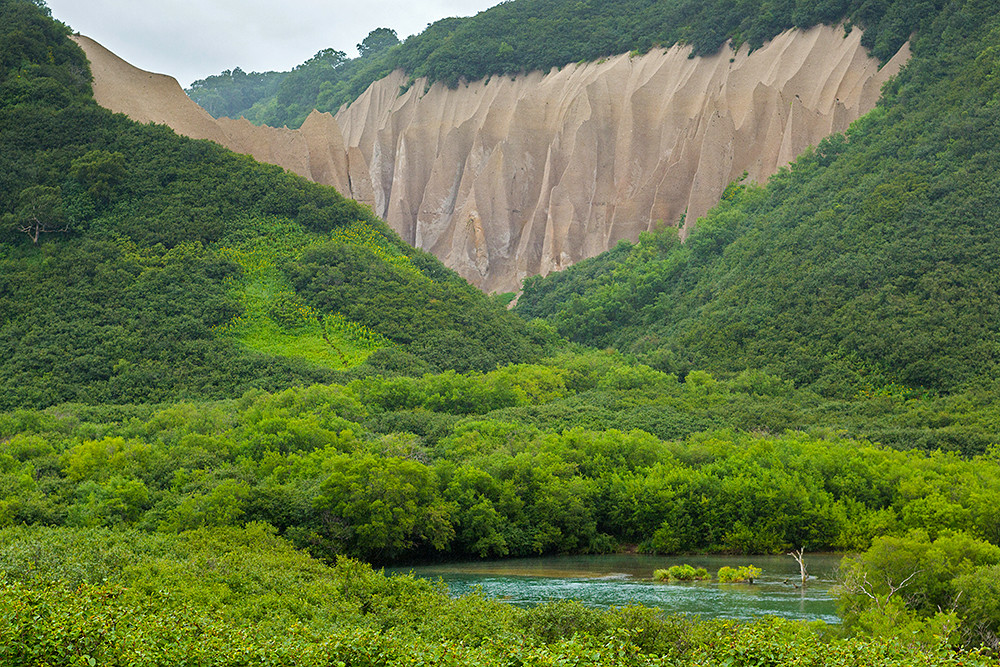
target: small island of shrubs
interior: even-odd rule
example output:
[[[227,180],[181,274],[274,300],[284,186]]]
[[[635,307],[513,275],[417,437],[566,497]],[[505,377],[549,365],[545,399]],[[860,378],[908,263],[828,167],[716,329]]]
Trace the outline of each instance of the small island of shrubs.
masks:
[[[687,564],[673,566],[667,569],[658,569],[654,571],[654,581],[685,581],[710,580],[711,578],[706,568],[696,568]]]
[[[653,576],[654,581],[663,582],[712,580],[706,568],[696,568],[688,564],[671,566],[665,569],[655,569]],[[761,569],[752,565],[748,565],[735,568],[727,566],[720,568],[717,574],[718,582],[723,583],[752,583],[761,573]]]
[[[717,576],[720,583],[746,583],[753,584],[755,580],[761,573],[761,569],[752,565],[748,565],[735,568],[724,566],[718,570]]]

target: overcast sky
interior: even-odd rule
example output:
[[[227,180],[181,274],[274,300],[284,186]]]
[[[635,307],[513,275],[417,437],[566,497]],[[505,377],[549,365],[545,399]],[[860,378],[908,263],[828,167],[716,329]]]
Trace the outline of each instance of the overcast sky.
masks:
[[[289,70],[324,48],[336,48],[356,58],[355,46],[378,26],[394,29],[402,40],[423,30],[428,24],[445,17],[470,15],[497,4],[499,0],[294,0],[158,0],[151,2],[139,0],[46,0],[55,17],[80,33],[92,38],[138,68],[174,76],[185,88],[193,81],[238,66],[247,71]]]

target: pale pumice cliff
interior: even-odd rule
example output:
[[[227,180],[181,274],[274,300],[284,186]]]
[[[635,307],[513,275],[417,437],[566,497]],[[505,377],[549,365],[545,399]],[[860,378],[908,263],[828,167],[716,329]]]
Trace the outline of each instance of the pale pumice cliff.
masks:
[[[882,84],[904,64],[910,53],[906,46],[881,69],[860,44],[860,30],[845,36],[842,27],[819,27],[785,32],[755,52],[723,48],[716,56],[688,59],[689,48],[677,47],[515,77],[496,77],[451,89],[419,80],[401,95],[406,78],[401,71],[373,84],[357,101],[334,116],[314,112],[298,130],[255,127],[244,120],[214,119],[189,100],[173,79],[136,70],[90,40],[78,37],[93,65],[97,102],[144,122],[166,123],[185,136],[209,139],[326,184],[370,205],[409,243],[432,252],[467,279],[487,291],[516,291],[525,276],[559,270],[660,224],[678,224],[686,212],[682,235],[718,200],[726,185],[747,171],[750,179],[761,183],[803,151],[875,107]]]
[[[73,38],[84,50],[91,64],[95,99],[101,105],[115,112],[122,113],[139,122],[165,124],[180,134],[197,139],[208,139],[240,153],[249,154],[259,161],[275,164],[316,182],[336,187],[342,193],[370,205],[375,203],[366,161],[356,148],[348,149],[344,144],[341,130],[333,115],[313,112],[298,130],[253,125],[248,120],[216,119],[189,98],[175,79],[166,75],[147,72],[134,67],[91,39],[77,34]]]

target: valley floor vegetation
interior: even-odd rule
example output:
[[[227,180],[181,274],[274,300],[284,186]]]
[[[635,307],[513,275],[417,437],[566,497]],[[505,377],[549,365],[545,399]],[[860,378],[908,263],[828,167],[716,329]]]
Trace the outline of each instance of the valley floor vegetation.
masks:
[[[998,607],[1000,459],[996,445],[962,455],[951,441],[948,423],[957,404],[979,419],[958,419],[972,442],[988,438],[998,402],[983,400],[978,414],[966,398],[859,396],[852,400],[830,400],[759,371],[725,379],[693,371],[682,380],[606,352],[576,350],[536,363],[480,372],[358,378],[344,385],[318,385],[221,401],[117,406],[72,404],[0,414],[0,525],[7,526],[1,558],[6,603],[51,620],[49,629],[4,620],[25,651],[83,646],[83,640],[43,634],[68,631],[63,620],[82,613],[110,626],[89,639],[88,655],[127,655],[180,637],[200,656],[299,653],[349,664],[390,664],[418,650],[433,664],[547,663],[577,655],[615,664],[711,664],[734,650],[750,665],[754,654],[816,656],[814,664],[837,664],[835,656],[865,656],[863,664],[946,664],[975,657],[957,648],[994,647],[1000,627]],[[774,620],[745,625],[661,618],[652,610],[594,611],[568,603],[520,611],[478,598],[445,601],[443,590],[414,580],[386,578],[347,556],[382,565],[431,558],[471,558],[615,550],[631,543],[648,552],[775,553],[794,547],[857,552],[845,562],[839,597],[844,626],[824,627]],[[296,607],[313,584],[355,590],[337,577],[366,581],[349,605],[364,621],[350,621],[318,592],[313,607]],[[926,449],[896,449],[863,439],[871,423],[897,422],[902,432],[924,438]],[[431,629],[420,604],[455,609],[457,627]],[[274,553],[255,548],[242,554],[226,541],[251,536]],[[271,558],[290,559],[311,573],[308,585]],[[134,627],[113,621],[124,608],[135,609]],[[499,639],[525,632],[518,623],[533,629],[513,645]],[[467,627],[468,604],[477,608],[474,630]]]

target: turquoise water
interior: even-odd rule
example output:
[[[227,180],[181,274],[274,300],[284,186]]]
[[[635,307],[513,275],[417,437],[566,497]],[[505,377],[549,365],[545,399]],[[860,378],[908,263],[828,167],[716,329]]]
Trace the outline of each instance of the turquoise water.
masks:
[[[766,615],[837,623],[836,604],[830,593],[841,556],[825,554],[807,555],[806,562],[811,576],[804,590],[791,585],[800,581],[798,564],[789,556],[701,556],[669,557],[620,555],[568,556],[430,565],[408,568],[397,568],[388,572],[413,572],[416,576],[445,582],[452,594],[457,596],[479,590],[486,596],[525,606],[552,600],[575,599],[592,606],[605,607],[638,604],[659,608],[666,612],[745,620]],[[653,570],[684,563],[708,569],[713,575],[720,567],[752,564],[762,569],[761,577],[753,584],[720,584],[716,582],[660,583],[651,581]]]

